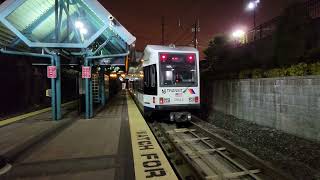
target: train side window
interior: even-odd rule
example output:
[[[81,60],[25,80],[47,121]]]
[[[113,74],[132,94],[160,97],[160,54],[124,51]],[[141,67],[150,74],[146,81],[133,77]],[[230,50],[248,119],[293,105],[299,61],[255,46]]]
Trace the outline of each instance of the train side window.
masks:
[[[156,87],[156,74],[155,65],[152,65],[151,68],[151,74],[150,72],[151,76],[151,86],[152,88]]]
[[[149,88],[150,84],[150,78],[149,73],[150,71],[148,66],[146,67],[144,67],[144,86],[145,88]]]
[[[144,89],[144,84],[143,79],[139,79],[139,84],[140,88],[139,88],[142,93]]]
[[[144,79],[143,77],[144,83],[144,93],[148,95],[157,95],[157,78],[156,69],[156,65],[152,65],[144,67]]]

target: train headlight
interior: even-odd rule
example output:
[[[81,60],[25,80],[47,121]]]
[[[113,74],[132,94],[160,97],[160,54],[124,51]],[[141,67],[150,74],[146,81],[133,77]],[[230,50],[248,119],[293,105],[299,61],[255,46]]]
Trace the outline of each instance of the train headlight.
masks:
[[[170,113],[170,121],[173,122],[174,122],[174,114],[172,113]]]
[[[189,119],[187,120],[191,120],[192,117],[191,114],[188,114],[187,118]]]

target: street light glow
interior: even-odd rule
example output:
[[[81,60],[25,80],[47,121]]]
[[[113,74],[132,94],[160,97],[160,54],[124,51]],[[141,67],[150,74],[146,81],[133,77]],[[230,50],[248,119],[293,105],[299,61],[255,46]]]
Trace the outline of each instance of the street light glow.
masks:
[[[249,10],[253,10],[255,7],[255,3],[254,2],[250,2],[247,7]]]
[[[256,0],[254,1],[250,1],[247,6],[248,11],[249,10],[253,10],[256,9],[258,5],[260,2],[260,0]]]
[[[246,33],[245,32],[244,30],[238,29],[239,30],[235,30],[232,34],[232,37],[235,39],[239,39],[244,37]]]
[[[243,44],[247,43],[246,42],[247,36],[246,38],[247,34],[246,36],[246,31],[242,29],[237,29],[231,33],[231,40],[232,40],[238,44],[238,43]]]

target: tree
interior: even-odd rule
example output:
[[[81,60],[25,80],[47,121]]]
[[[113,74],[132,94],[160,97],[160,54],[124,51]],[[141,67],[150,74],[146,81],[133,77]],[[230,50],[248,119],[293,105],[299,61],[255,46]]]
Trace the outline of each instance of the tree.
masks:
[[[305,7],[299,3],[292,3],[285,11],[283,15],[280,18],[275,35],[275,55],[276,59],[275,66],[283,66],[293,64],[298,62],[300,57],[302,56],[306,50],[306,43],[309,32],[311,19],[306,15],[306,11]]]
[[[228,37],[224,35],[217,35],[211,40],[210,41],[207,49],[204,50],[204,54],[206,55],[206,59],[209,61],[210,67],[211,68],[213,68],[216,62],[224,59],[226,55],[228,41]]]

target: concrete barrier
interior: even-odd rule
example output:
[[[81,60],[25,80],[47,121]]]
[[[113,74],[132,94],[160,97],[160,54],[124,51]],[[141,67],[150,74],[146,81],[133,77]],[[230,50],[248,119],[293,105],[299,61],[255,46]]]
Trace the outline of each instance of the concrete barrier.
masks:
[[[214,82],[204,80],[203,89],[211,88],[211,91],[203,91],[209,95],[204,94],[204,98],[212,98],[207,105],[209,109],[219,111],[229,115],[233,115],[237,118],[246,120],[261,125],[270,127],[301,137],[312,140],[320,141],[320,76],[306,76],[302,77],[291,77],[271,78],[255,79],[233,80],[215,80]]]

